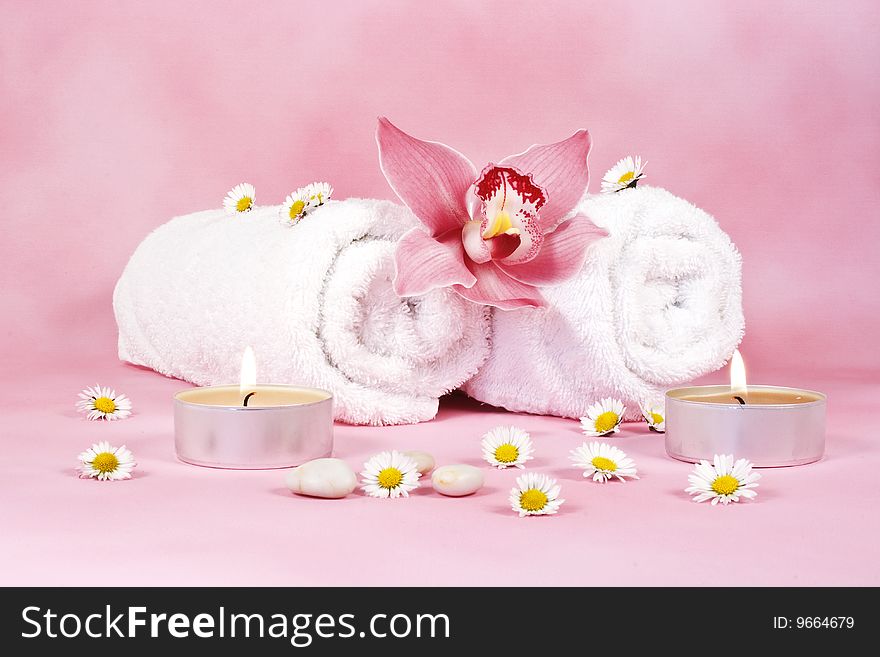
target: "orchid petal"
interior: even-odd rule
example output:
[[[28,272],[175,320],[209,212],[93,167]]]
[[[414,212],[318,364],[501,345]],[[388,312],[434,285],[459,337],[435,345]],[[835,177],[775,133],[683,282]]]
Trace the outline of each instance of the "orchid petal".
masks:
[[[499,268],[509,276],[525,284],[540,286],[556,285],[576,275],[582,268],[589,245],[608,234],[605,230],[597,226],[585,215],[577,215],[563,223],[554,231],[544,236],[544,242],[538,255],[529,262],[514,265],[503,263],[498,263]]]
[[[492,257],[487,241],[482,238],[481,221],[467,221],[462,229],[462,241],[464,249],[469,258],[477,263],[484,263],[489,261]]]
[[[508,276],[493,262],[483,264],[467,263],[468,267],[476,278],[476,283],[471,287],[467,288],[456,284],[453,289],[464,298],[476,303],[493,306],[505,310],[511,310],[523,307],[542,307],[545,303],[538,289],[530,285],[519,282]]]
[[[393,286],[395,292],[400,296],[416,296],[425,294],[435,289],[457,284],[466,287],[472,286],[476,280],[465,264],[465,256],[458,230],[450,231],[439,240],[430,236],[419,226],[405,233],[398,242],[394,257],[396,270]]]
[[[587,130],[579,130],[566,140],[546,145],[534,145],[522,153],[505,158],[500,164],[515,167],[521,171],[531,174],[533,181],[544,189],[547,195],[547,202],[541,210],[539,217],[540,224],[545,233],[556,227],[571,213],[586,191],[589,183],[588,157],[591,147],[591,138]]]
[[[460,229],[470,218],[467,205],[467,193],[477,176],[477,172],[473,164],[459,152],[441,143],[419,140],[403,132],[384,117],[380,117],[376,137],[379,149],[380,166],[389,184],[404,204],[408,206],[435,238],[454,228]]]

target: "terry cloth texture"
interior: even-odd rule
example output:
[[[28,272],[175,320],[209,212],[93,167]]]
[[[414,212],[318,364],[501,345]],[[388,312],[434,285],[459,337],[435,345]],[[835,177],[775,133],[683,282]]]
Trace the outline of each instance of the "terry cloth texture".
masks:
[[[394,245],[398,237],[418,222],[407,208],[385,201],[353,199],[332,201],[312,211],[294,227],[284,225],[278,220],[279,206],[255,208],[252,212],[231,216],[218,209],[177,217],[151,233],[138,247],[117,284],[113,301],[119,332],[119,358],[200,385],[238,383],[243,349],[251,344],[257,357],[259,382],[321,387],[334,393],[336,418],[343,422],[375,425],[413,423],[434,418],[440,397],[472,376],[488,354],[490,323],[487,309],[466,301],[448,289],[413,298],[397,298],[392,289]]]
[[[627,419],[639,418],[639,402],[661,396],[664,390],[720,368],[728,359],[743,336],[744,324],[741,299],[741,256],[710,214],[662,189],[641,186],[619,192],[586,197],[579,209],[610,234],[592,245],[580,275],[561,285],[542,289],[548,308],[493,312],[492,354],[475,377],[465,384],[464,391],[478,400],[511,410],[576,418],[585,415],[589,405],[604,397],[618,397],[627,404]]]

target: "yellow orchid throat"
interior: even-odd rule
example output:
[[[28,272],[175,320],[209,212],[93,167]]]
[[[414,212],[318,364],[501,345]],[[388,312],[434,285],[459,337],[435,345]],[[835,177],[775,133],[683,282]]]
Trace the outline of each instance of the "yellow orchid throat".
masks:
[[[520,229],[513,225],[509,213],[505,211],[499,211],[493,218],[491,222],[487,224],[487,229],[481,234],[484,240],[490,239],[502,234],[507,235],[520,235]]]

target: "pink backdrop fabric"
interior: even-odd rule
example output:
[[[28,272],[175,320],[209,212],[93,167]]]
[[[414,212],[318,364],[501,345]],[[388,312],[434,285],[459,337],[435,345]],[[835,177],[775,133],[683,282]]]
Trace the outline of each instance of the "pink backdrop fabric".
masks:
[[[568,2],[17,2],[2,0],[0,28],[0,183],[4,192],[0,272],[3,282],[1,431],[6,463],[2,481],[0,583],[465,584],[880,583],[871,547],[879,536],[875,475],[880,459],[873,433],[878,407],[880,309],[879,198],[880,5],[874,2],[646,2],[623,4]],[[645,470],[642,482],[594,487],[567,468],[566,452],[580,442],[576,422],[505,414],[458,399],[447,400],[437,422],[387,429],[338,427],[338,454],[355,465],[382,448],[426,448],[444,461],[477,462],[479,434],[497,423],[516,423],[532,431],[540,446],[535,468],[560,477],[569,501],[558,518],[518,520],[504,507],[513,472],[488,472],[488,487],[475,498],[452,500],[425,493],[392,504],[353,496],[338,503],[294,498],[284,492],[281,472],[221,472],[184,466],[173,458],[170,394],[183,384],[117,362],[110,292],[128,257],[144,235],[173,215],[219,206],[226,191],[241,180],[256,184],[258,204],[280,203],[289,191],[313,180],[330,180],[338,196],[394,198],[378,167],[374,130],[380,113],[418,137],[446,141],[480,163],[588,128],[593,135],[593,192],[605,170],[629,152],[647,159],[647,182],[666,188],[713,213],[743,253],[747,334],[742,348],[753,383],[811,386],[830,391],[829,458],[814,466],[767,472],[757,503],[725,510],[690,504],[682,493],[689,467],[663,457],[662,440],[633,425],[617,440]],[[106,485],[74,478],[75,454],[100,438],[129,444],[142,464],[134,481]],[[95,426],[72,413],[77,390],[97,382],[119,388],[134,398],[136,416],[122,424]],[[118,582],[97,582],[80,564],[106,558],[125,565]]]

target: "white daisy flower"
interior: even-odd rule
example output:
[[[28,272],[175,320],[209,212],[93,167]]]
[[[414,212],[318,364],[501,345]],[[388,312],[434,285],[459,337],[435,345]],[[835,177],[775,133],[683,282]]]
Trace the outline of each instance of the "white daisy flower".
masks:
[[[229,191],[223,201],[223,206],[229,215],[247,212],[253,209],[255,201],[255,189],[253,185],[249,183],[240,183]]]
[[[98,385],[84,389],[79,395],[80,399],[76,402],[76,408],[79,412],[86,413],[88,420],[115,420],[124,419],[130,416],[132,405],[130,400],[123,394],[117,395],[113,389]]]
[[[640,156],[633,157],[627,156],[616,163],[604,176],[601,185],[603,193],[611,193],[620,191],[629,188],[635,188],[640,180],[644,175],[643,171],[644,167]]]
[[[561,490],[555,479],[546,475],[534,472],[527,472],[516,479],[517,486],[511,489],[509,499],[512,509],[522,517],[529,515],[550,515],[556,513],[565,500],[558,497]]]
[[[287,196],[283,205],[280,211],[280,218],[283,223],[290,225],[296,225],[305,215],[309,207],[308,193],[306,188],[300,188]]]
[[[420,486],[418,480],[420,476],[417,464],[413,459],[399,452],[393,450],[383,452],[370,458],[364,465],[364,470],[361,474],[363,486],[362,488],[368,496],[386,498],[396,498],[400,496],[408,497],[409,492]]]
[[[589,444],[585,442],[570,453],[576,467],[584,468],[583,477],[592,477],[594,481],[604,483],[614,477],[621,481],[625,481],[625,476],[638,480],[637,470],[632,459],[626,456],[624,452],[618,448],[605,443],[594,442]]]
[[[118,448],[111,446],[107,441],[94,444],[84,452],[79,455],[81,477],[97,478],[99,480],[115,480],[130,479],[132,470],[136,465],[133,455],[124,445]]]
[[[640,407],[642,414],[648,425],[651,431],[659,432],[661,433],[665,432],[665,405],[663,401],[656,400],[641,403]]]
[[[304,187],[310,208],[314,208],[323,205],[331,197],[333,190],[332,186],[326,182],[314,182]]]
[[[713,505],[720,503],[726,505],[732,502],[738,502],[742,498],[753,499],[757,494],[754,488],[758,487],[757,481],[762,476],[752,470],[753,466],[747,459],[741,458],[734,463],[733,455],[714,455],[714,464],[702,459],[694,468],[693,473],[689,475],[688,479],[691,485],[684,491],[694,496],[694,502],[701,502],[711,499]]]
[[[587,411],[587,416],[580,418],[583,434],[590,436],[607,436],[618,432],[626,409],[622,402],[618,399],[604,398],[589,407]]]
[[[529,434],[520,428],[512,426],[499,426],[492,429],[485,434],[481,442],[483,457],[489,464],[498,468],[516,467],[523,468],[526,461],[533,459],[534,448]]]

